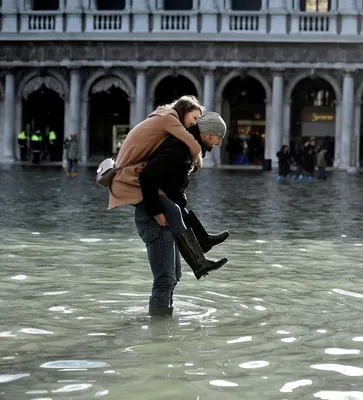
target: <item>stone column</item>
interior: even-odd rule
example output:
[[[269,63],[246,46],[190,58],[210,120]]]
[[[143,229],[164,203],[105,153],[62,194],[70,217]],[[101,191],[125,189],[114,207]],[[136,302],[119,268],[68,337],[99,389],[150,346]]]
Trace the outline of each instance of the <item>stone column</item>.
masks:
[[[134,17],[133,24],[133,32],[141,33],[145,33],[149,32],[149,14],[150,10],[149,8],[148,1],[146,0],[133,0],[132,7],[133,19]]]
[[[137,125],[136,120],[136,98],[131,96],[129,97],[130,107],[130,114],[129,118],[130,130],[135,126]]]
[[[284,108],[284,118],[283,137],[282,144],[284,144],[289,145],[290,141],[291,120],[291,100],[289,100],[285,99]]]
[[[352,136],[351,147],[351,153],[350,160],[351,158],[350,168],[347,170],[350,172],[356,172],[359,168],[359,158],[360,136],[360,130],[361,108],[361,102],[359,101],[354,103],[354,132]]]
[[[358,35],[358,21],[359,15],[357,8],[356,0],[345,0],[340,2],[339,3],[339,13],[341,16],[341,34],[352,35]],[[333,3],[332,6],[333,9]]]
[[[356,170],[360,168],[360,158],[363,154],[361,155],[360,155],[360,151],[361,129],[361,101],[357,101],[355,105],[354,120],[355,120],[354,125],[355,131],[354,129],[355,142],[354,140],[355,146],[355,148],[352,144],[352,150],[355,151],[354,164],[352,161],[352,164],[355,168]]]
[[[215,102],[214,98],[215,88],[215,75],[213,69],[208,69],[204,71],[203,99],[203,104],[207,111],[215,111]],[[221,154],[220,147],[217,146],[212,153],[207,152],[203,164],[206,167],[210,167],[222,164],[221,163]]]
[[[5,88],[4,111],[3,129],[4,141],[4,150],[3,154],[6,161],[14,161],[14,155],[15,131],[14,127],[15,119],[15,79],[13,71],[7,71],[5,79]]]
[[[81,131],[80,144],[81,160],[82,162],[86,162],[88,161],[89,153],[89,129],[88,125],[89,119],[89,101],[88,97],[86,97],[82,99],[81,111],[81,125],[82,123]]]
[[[75,134],[80,135],[80,114],[81,114],[80,110],[81,104],[80,106],[81,92],[81,73],[80,69],[72,69],[70,74],[70,78],[71,82],[70,84],[69,115],[70,124],[69,125],[70,130],[69,134]]]
[[[146,118],[147,96],[147,88],[146,73],[145,69],[137,69],[136,86],[136,100],[135,119],[134,123],[137,124],[144,120]]]
[[[265,128],[265,133],[264,154],[264,159],[266,160],[270,160],[272,159],[271,146],[271,111],[272,107],[271,103],[266,103],[265,119],[266,123]]]
[[[276,154],[280,149],[282,144],[283,126],[283,93],[284,87],[283,76],[283,72],[279,70],[275,70],[273,73],[272,105],[271,110],[271,128],[270,132],[271,142],[271,154],[270,154],[273,166],[277,164],[277,159]]]
[[[206,108],[206,109],[210,111],[214,111],[215,109],[215,101],[214,97],[215,91],[215,75],[214,68],[210,68],[212,69],[206,69],[204,72],[204,77],[203,98],[203,104]]]
[[[203,0],[200,5],[201,21],[201,33],[217,33],[217,17],[218,11],[214,0]]]
[[[81,0],[67,0],[67,3],[65,11],[66,13],[66,32],[69,33],[78,33],[82,32],[82,15]]]
[[[341,130],[342,110],[342,106],[341,102],[336,102],[336,117],[335,136],[334,157],[334,167],[339,167],[341,160]]]
[[[18,31],[17,26],[17,15],[18,9],[17,2],[14,0],[2,0],[2,13],[3,17],[2,22],[2,33],[15,33]]]
[[[270,34],[287,34],[287,11],[285,5],[285,0],[269,0],[269,13],[271,17],[270,28]]]
[[[64,101],[64,134],[63,139],[67,138],[68,137],[73,133],[71,124],[71,120],[70,103],[69,99],[65,98]],[[81,133],[79,131],[78,135],[80,141],[81,139]]]
[[[343,85],[342,123],[341,132],[341,162],[339,168],[347,170],[350,166],[351,146],[351,142],[353,134],[354,127],[353,126],[354,102],[354,79],[351,72],[347,71],[344,76]]]
[[[21,130],[25,129],[25,126],[23,126],[22,109],[22,100],[21,95],[21,93],[19,97],[19,94],[17,95],[15,102],[15,142],[17,138],[17,134],[22,131]],[[15,148],[19,147],[16,144]]]

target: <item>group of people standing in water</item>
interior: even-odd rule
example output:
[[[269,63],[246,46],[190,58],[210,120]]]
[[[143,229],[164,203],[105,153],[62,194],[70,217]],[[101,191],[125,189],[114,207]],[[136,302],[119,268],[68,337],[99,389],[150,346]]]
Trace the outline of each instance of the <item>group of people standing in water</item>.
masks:
[[[327,146],[323,144],[317,148],[315,138],[312,137],[306,141],[302,147],[295,152],[294,156],[291,155],[288,145],[283,145],[277,154],[278,162],[278,180],[285,180],[290,177],[294,180],[302,180],[313,181],[315,177],[315,168],[318,167],[318,180],[327,180],[326,168],[329,164],[329,154]],[[296,166],[296,171],[292,172],[290,167],[295,164]]]

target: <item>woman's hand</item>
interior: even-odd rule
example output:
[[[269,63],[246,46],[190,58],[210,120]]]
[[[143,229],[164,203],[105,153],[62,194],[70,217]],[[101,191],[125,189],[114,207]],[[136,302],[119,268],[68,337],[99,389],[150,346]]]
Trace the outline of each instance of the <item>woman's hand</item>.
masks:
[[[168,226],[168,223],[166,218],[164,214],[161,213],[161,214],[154,216],[155,219],[160,226]]]
[[[192,163],[196,168],[201,169],[203,164],[203,160],[202,155],[200,152],[197,156],[193,157],[192,158]]]

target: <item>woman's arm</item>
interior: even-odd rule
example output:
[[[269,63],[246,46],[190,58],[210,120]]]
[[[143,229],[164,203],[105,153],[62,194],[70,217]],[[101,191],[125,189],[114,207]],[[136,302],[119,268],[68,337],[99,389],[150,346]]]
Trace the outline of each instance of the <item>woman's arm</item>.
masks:
[[[165,131],[182,141],[187,145],[190,151],[192,156],[194,157],[198,156],[201,152],[201,148],[198,142],[193,135],[188,132],[177,117],[172,114],[166,114],[164,117],[165,126],[164,127]]]

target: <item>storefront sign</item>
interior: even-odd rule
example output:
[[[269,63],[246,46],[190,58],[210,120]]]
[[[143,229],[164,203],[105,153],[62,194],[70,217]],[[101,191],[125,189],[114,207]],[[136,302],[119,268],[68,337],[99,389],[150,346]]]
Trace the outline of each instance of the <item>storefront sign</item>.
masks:
[[[311,121],[314,122],[333,122],[335,119],[335,115],[331,114],[322,114],[312,113],[312,116]]]

